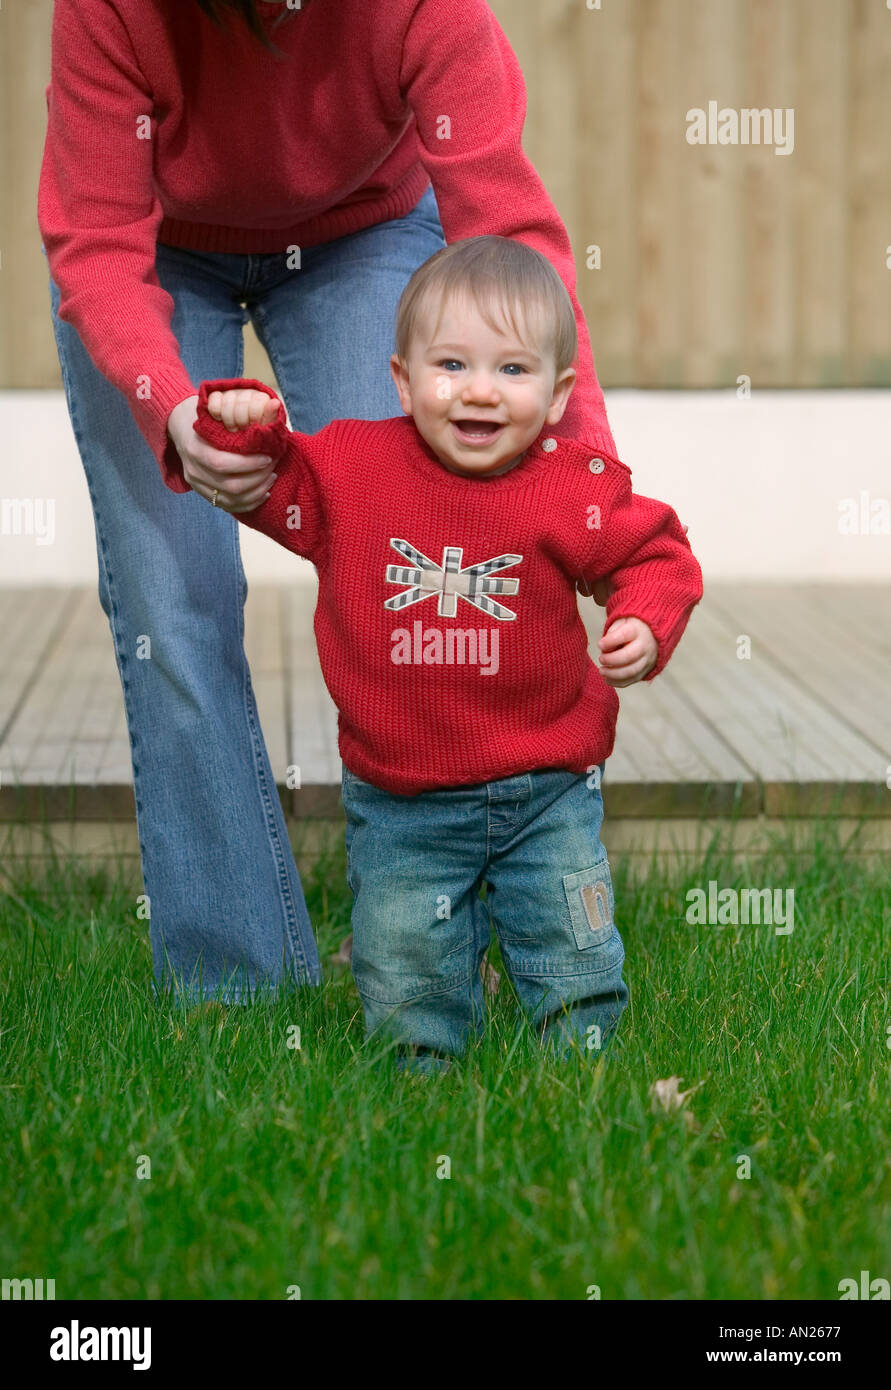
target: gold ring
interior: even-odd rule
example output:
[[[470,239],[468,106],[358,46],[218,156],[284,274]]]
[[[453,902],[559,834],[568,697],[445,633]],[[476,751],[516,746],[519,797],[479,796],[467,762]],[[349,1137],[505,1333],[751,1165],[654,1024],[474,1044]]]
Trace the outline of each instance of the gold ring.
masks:
[[[219,489],[215,489],[213,495],[212,504],[215,508],[217,505],[217,498]]]

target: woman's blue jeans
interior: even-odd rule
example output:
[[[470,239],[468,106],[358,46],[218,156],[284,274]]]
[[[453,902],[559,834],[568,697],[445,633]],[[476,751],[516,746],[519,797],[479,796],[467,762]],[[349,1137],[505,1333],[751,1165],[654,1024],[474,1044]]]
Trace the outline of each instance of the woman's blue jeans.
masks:
[[[247,593],[236,519],[193,493],[178,496],[168,489],[123,396],[95,367],[74,327],[58,318],[59,291],[50,277],[52,317],[68,410],[89,487],[96,530],[100,602],[109,620],[128,720],[143,881],[149,904],[155,986],[176,986],[190,1000],[214,994],[234,1003],[281,982],[318,984],[322,980],[318,954],[259,719],[243,643],[243,607]],[[409,214],[303,251],[299,275],[287,267],[285,254],[207,253],[157,245],[157,278],[174,300],[172,327],[193,382],[243,376],[243,328],[249,317],[269,357],[293,427],[313,433],[335,418],[380,418],[402,413],[389,368],[398,299],[413,271],[445,243],[432,186]]]

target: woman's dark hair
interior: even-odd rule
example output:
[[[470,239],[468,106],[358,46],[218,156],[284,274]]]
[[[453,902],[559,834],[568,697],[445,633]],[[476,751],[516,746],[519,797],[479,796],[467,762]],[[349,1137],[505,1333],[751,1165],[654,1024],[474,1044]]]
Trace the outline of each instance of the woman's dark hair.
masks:
[[[198,6],[218,28],[227,28],[225,17],[233,15],[242,20],[250,32],[268,50],[282,57],[287,56],[271,42],[258,13],[257,0],[197,0]],[[298,3],[289,0],[289,3],[282,3],[280,17],[276,19],[272,27],[276,28],[285,18],[306,8],[311,0],[302,0]]]

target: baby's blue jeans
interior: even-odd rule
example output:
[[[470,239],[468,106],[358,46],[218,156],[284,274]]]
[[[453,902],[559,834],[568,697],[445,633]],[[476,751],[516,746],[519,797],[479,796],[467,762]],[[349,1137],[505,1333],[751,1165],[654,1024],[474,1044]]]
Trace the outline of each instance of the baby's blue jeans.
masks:
[[[480,967],[494,925],[506,972],[525,1016],[545,1045],[557,1045],[564,1057],[579,1048],[594,1056],[606,1046],[629,999],[622,972],[625,951],[614,918],[614,896],[608,859],[599,837],[604,813],[600,784],[599,772],[579,774],[561,769],[533,770],[480,784],[443,788],[408,797],[389,793],[342,768],[349,884],[354,896],[352,968],[365,1013],[366,1033],[394,1042],[398,1067],[422,1071],[439,1070],[464,1052],[468,1039],[483,1032],[485,1013]],[[482,883],[487,885],[485,903],[479,895]]]

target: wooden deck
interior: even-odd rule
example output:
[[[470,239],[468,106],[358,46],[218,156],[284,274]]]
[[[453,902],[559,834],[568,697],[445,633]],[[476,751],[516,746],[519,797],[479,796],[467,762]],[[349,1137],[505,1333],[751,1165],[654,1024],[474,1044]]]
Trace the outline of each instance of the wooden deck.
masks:
[[[610,815],[624,817],[814,816],[831,810],[849,816],[891,816],[891,793],[886,784],[891,755],[891,591],[885,586],[710,585],[667,669],[656,681],[619,692],[622,704],[615,752],[606,767]],[[94,589],[0,589],[4,660],[0,674],[0,820],[126,820],[134,817],[130,759],[123,703],[107,622]],[[315,588],[250,588],[246,609],[246,646],[269,754],[287,812],[296,819],[341,817],[335,710],[322,681],[311,630]],[[604,611],[589,601],[579,600],[593,645],[602,630]],[[300,765],[303,786],[290,792],[284,784],[288,764]],[[738,659],[738,638],[751,639],[751,659]]]

